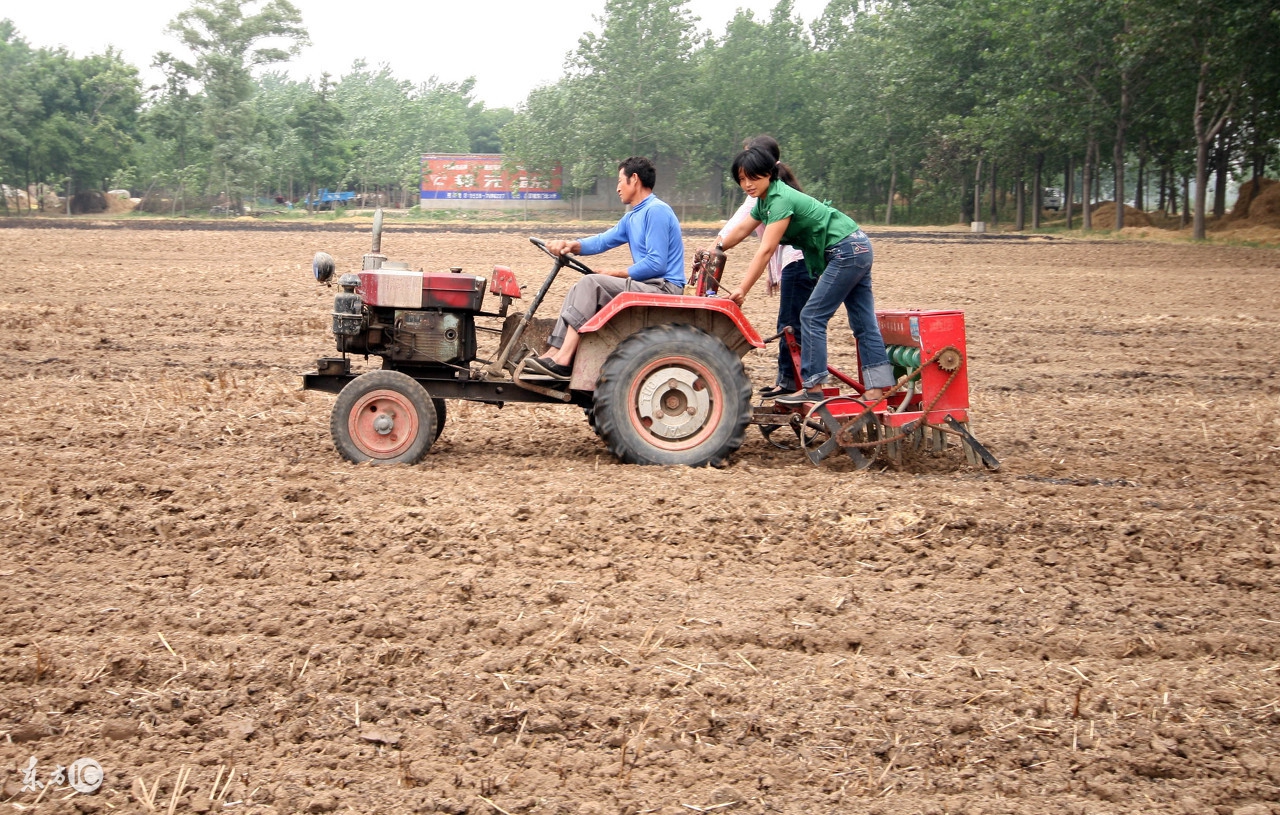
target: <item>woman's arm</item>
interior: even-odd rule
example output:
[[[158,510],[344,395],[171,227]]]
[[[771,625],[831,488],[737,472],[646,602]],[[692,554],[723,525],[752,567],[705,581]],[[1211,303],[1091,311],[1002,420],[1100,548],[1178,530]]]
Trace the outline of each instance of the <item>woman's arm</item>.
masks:
[[[740,221],[731,226],[727,225],[718,242],[721,247],[726,250],[736,246],[762,223],[748,215]]]
[[[739,305],[743,303],[748,292],[766,269],[769,261],[778,247],[790,221],[790,217],[782,220],[771,223],[766,226],[759,248],[751,260],[742,283],[729,294],[729,298]]]
[[[757,201],[754,197],[747,196],[739,207],[727,221],[722,228],[718,231],[717,238],[722,240],[727,233],[740,223],[744,219],[749,217]]]

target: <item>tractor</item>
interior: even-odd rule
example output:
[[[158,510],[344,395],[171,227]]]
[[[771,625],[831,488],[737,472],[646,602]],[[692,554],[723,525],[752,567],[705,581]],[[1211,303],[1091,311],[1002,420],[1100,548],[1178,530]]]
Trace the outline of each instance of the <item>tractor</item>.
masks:
[[[899,344],[889,348],[901,365],[900,383],[875,405],[862,402],[859,382],[831,367],[831,374],[853,389],[846,395],[838,387],[824,389],[824,401],[801,409],[752,401],[752,388],[741,359],[775,338],[787,343],[798,369],[798,345],[787,331],[764,341],[732,300],[714,296],[724,256],[697,259],[687,295],[622,292],[579,329],[580,341],[568,383],[552,381],[529,370],[525,364],[539,352],[555,321],[534,316],[563,268],[590,275],[593,271],[573,255],[555,255],[536,237],[529,240],[551,258],[551,270],[522,314],[510,307],[524,295],[511,268],[497,264],[488,279],[453,268],[447,272],[416,271],[381,254],[383,212],[374,215],[372,249],[363,258],[361,270],[340,275],[332,313],[332,331],[340,356],[319,358],[315,371],[304,374],[303,388],[337,393],[329,424],[336,450],[350,462],[418,464],[444,429],[448,400],[459,399],[499,406],[508,403],[575,405],[585,410],[590,426],[621,461],[634,464],[720,466],[743,444],[747,425],[755,423],[768,441],[777,447],[802,449],[814,464],[841,449],[862,469],[878,459],[895,462],[909,449],[946,450],[948,436],[957,436],[971,464],[999,465],[968,431],[963,316],[960,312],[893,312],[878,315]],[[337,266],[332,256],[320,251],[312,261],[315,279],[330,284]],[[381,368],[356,374],[351,356],[380,357]],[[497,335],[496,351],[481,359],[479,334]],[[495,310],[485,310],[486,293],[497,300]]]

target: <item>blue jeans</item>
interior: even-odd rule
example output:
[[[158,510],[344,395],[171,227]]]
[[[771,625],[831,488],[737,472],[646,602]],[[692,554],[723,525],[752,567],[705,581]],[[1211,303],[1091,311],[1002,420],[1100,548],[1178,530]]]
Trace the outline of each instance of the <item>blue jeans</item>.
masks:
[[[800,341],[801,336],[800,313],[814,290],[816,282],[809,274],[805,262],[801,259],[785,266],[781,271],[780,280],[780,299],[776,331],[781,332],[790,325],[794,333],[796,341]],[[790,391],[798,388],[796,372],[790,355],[790,349],[784,338],[780,338],[778,373],[775,384]]]
[[[895,380],[876,318],[871,282],[873,253],[869,238],[860,229],[826,250],[827,265],[800,315],[801,331],[802,387],[809,389],[818,387],[827,376],[827,326],[841,303],[845,305],[851,329],[856,339],[863,386],[867,388],[886,388],[895,385]]]

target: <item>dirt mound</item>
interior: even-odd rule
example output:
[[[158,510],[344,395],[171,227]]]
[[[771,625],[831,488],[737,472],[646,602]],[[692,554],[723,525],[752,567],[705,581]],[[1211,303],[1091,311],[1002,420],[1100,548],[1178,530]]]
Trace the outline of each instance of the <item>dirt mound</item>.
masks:
[[[109,205],[107,196],[99,190],[82,190],[73,196],[71,204],[71,214],[96,214],[108,211]]]
[[[1158,210],[1146,213],[1152,226],[1160,229],[1171,230],[1179,230],[1184,228],[1182,222],[1180,215],[1176,214],[1172,215],[1163,211]]]
[[[1116,206],[1114,201],[1106,201],[1095,205],[1092,211],[1093,223],[1094,228],[1108,229],[1114,225]],[[1124,205],[1124,227],[1152,227],[1152,221],[1146,212],[1130,206]]]
[[[133,211],[137,206],[137,202],[128,197],[124,197],[108,194],[106,198],[107,207],[106,212],[111,213],[121,213]]]
[[[143,197],[137,207],[139,211],[151,213],[168,214],[174,210],[172,199],[153,194],[150,194]]]
[[[1241,184],[1236,202],[1230,213],[1225,216],[1224,222],[1230,222],[1249,218],[1252,202],[1267,193],[1267,189],[1275,187],[1277,183],[1275,180],[1263,177]]]
[[[1247,215],[1237,222],[1243,226],[1280,228],[1280,183],[1266,179],[1261,179],[1264,183],[1260,185],[1260,191],[1252,195],[1246,211]],[[1237,206],[1233,211],[1233,216],[1240,205],[1237,201]],[[1251,187],[1251,183],[1244,186]]]
[[[1280,242],[1280,183],[1272,179],[1258,178],[1256,186],[1252,180],[1241,185],[1236,203],[1231,212],[1221,219],[1209,223],[1208,228],[1211,232],[1234,239],[1267,243]]]

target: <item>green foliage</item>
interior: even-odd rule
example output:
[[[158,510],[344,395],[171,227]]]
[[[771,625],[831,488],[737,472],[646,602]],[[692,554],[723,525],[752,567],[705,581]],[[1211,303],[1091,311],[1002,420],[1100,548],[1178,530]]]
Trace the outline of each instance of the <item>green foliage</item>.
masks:
[[[775,136],[806,190],[868,221],[882,220],[892,197],[897,203],[894,221],[972,218],[976,183],[988,202],[993,165],[1004,193],[1042,168],[1044,186],[1065,186],[1064,164],[1088,171],[1088,199],[1123,188],[1137,158],[1181,193],[1182,177],[1194,173],[1201,191],[1218,156],[1239,177],[1275,169],[1280,156],[1280,65],[1272,53],[1280,31],[1274,0],[831,0],[817,20],[800,20],[791,0],[780,0],[766,17],[741,10],[720,32],[700,30],[685,0],[608,0],[568,58],[561,81],[532,91],[517,111],[488,108],[473,98],[474,81],[410,83],[359,61],[335,80],[296,81],[274,71],[308,40],[299,11],[288,0],[194,0],[168,27],[182,49],[155,56],[165,80],[143,100],[136,71],[112,52],[83,58],[26,44],[9,21],[0,21],[0,179],[14,185],[71,178],[78,187],[125,181],[163,192],[173,210],[215,196],[297,198],[317,186],[415,199],[423,152],[503,152],[505,164],[543,172],[562,166],[563,189],[572,197],[611,183],[617,160],[637,153],[660,161],[677,196],[704,189],[707,179],[722,178],[724,211],[741,195],[727,175],[727,165],[745,139],[762,132]]]
[[[190,88],[197,85],[203,98],[199,123],[205,141],[208,191],[225,195],[232,204],[259,185],[266,156],[258,139],[258,115],[253,100],[257,89],[252,70],[289,60],[309,41],[298,11],[288,0],[267,0],[256,13],[247,13],[247,8],[256,4],[249,0],[196,0],[170,23],[169,30],[195,58],[187,61],[168,53],[157,54],[156,64],[165,70],[170,96],[190,92]]]
[[[137,71],[113,50],[79,59],[61,49],[31,48],[17,33],[10,20],[0,21],[0,167],[5,169],[4,183],[21,188],[40,181],[58,184],[67,177],[78,187],[100,187],[120,168],[129,164],[135,146],[141,98]]]

